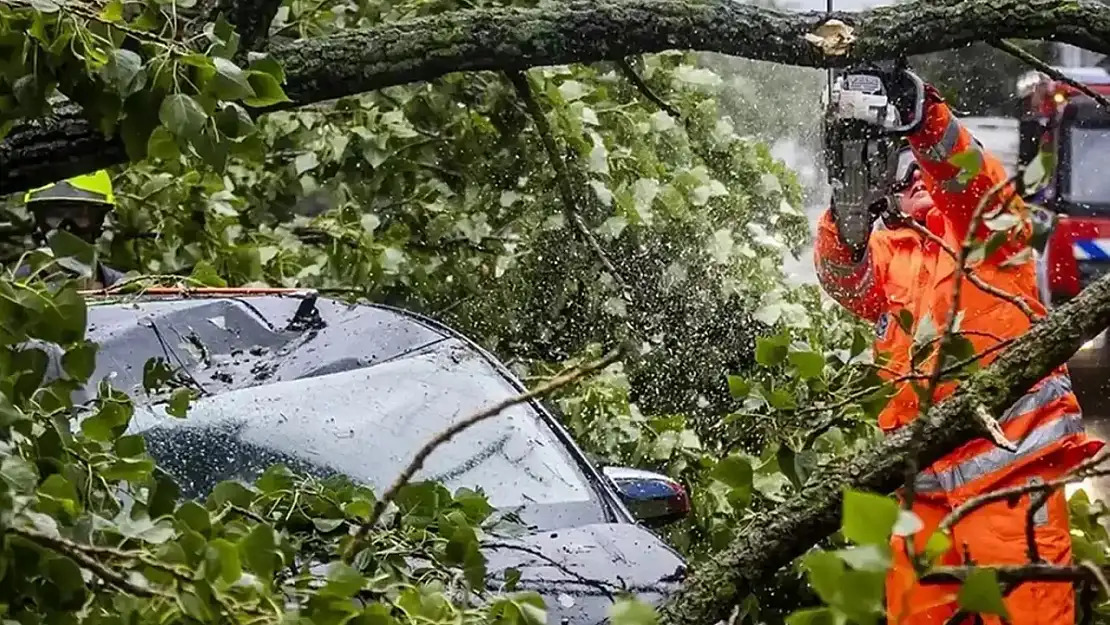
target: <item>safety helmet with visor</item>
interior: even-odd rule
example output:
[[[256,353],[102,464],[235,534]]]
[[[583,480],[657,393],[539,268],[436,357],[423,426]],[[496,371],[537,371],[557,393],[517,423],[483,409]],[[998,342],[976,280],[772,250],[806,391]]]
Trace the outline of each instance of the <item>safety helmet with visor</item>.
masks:
[[[105,217],[115,208],[115,199],[109,174],[102,170],[94,173],[74,177],[31,190],[24,197],[26,208],[35,221],[37,229],[41,234],[56,230],[65,230],[86,240],[95,240],[101,233]]]

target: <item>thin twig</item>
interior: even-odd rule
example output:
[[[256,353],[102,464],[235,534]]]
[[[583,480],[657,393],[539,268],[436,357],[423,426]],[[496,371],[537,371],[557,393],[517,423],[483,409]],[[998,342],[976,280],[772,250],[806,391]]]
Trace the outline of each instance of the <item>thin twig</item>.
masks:
[[[555,172],[556,183],[563,206],[564,217],[588,246],[607,271],[618,285],[627,304],[631,307],[631,290],[608,256],[598,243],[578,212],[577,195],[571,182],[570,174],[556,144],[552,130],[544,112],[534,96],[526,75],[520,71],[505,72],[525,106],[537,129],[551,165]]]
[[[1102,570],[1096,564],[1089,560],[1085,560],[1079,563],[1080,568],[1085,568],[1091,572],[1091,574],[1102,588],[1107,595],[1110,596],[1110,583]]]
[[[796,414],[801,415],[838,409],[874,393],[886,386],[891,386],[914,380],[927,380],[930,374],[914,373],[906,373],[884,383],[883,387],[863,389],[852,393],[836,402],[814,406],[800,410]],[[945,368],[941,373],[945,375],[956,372],[972,364],[978,360],[994,352],[1004,349],[1013,343],[1015,339],[1006,339],[972,356]]]
[[[1070,566],[1055,565],[1039,562],[1040,563],[1021,564],[961,566],[943,566],[930,569],[919,578],[922,585],[961,583],[976,569],[993,571],[1000,583],[1018,583],[1034,581],[1073,581],[1088,580],[1099,581],[1099,575],[1104,574],[1096,565],[1086,563]],[[1099,573],[1092,572],[1091,566]]]
[[[981,290],[1001,299],[1009,302],[1023,312],[1031,322],[1037,321],[1039,318],[1029,305],[1022,297],[1010,293],[986,282],[970,268],[966,268],[965,276],[969,282]],[[957,252],[942,239],[923,225],[912,221],[906,225],[936,243],[956,261],[959,257]]]
[[[1105,108],[1110,109],[1110,100],[1092,90],[1087,86],[1063,74],[1034,55],[1024,50],[1018,46],[1006,40],[989,41],[990,45],[1023,61],[1057,81],[1063,82],[1089,96]]]
[[[57,553],[71,558],[110,585],[126,593],[139,597],[150,598],[159,597],[173,599],[174,595],[155,588],[142,586],[131,581],[124,574],[109,567],[92,556],[88,551],[89,546],[79,544],[64,538],[49,535],[32,529],[12,526],[5,530]]]
[[[1026,527],[1027,559],[1032,563],[1038,563],[1042,562],[1037,545],[1035,529],[1036,525],[1035,518],[1036,514],[1043,508],[1052,492],[1051,490],[1045,490],[1031,496],[1030,505],[1026,512]]]
[[[388,505],[400,491],[424,465],[425,461],[434,451],[460,433],[481,422],[497,415],[510,407],[542,397],[591,373],[603,369],[617,361],[625,354],[624,347],[618,347],[596,361],[571,370],[554,378],[530,391],[508,398],[459,421],[435,436],[418,451],[410,462],[376,503],[368,521],[361,525],[351,545],[358,543],[372,528],[378,521]]]
[[[644,79],[634,68],[626,58],[621,58],[616,61],[617,67],[621,72],[640,92],[644,97],[653,103],[677,121],[683,121],[681,113],[677,108],[667,103],[664,99],[654,92]]]
[[[1038,483],[1032,483],[1020,486],[1010,487],[993,491],[971,498],[950,512],[941,522],[936,531],[947,532],[958,522],[975,510],[994,502],[1014,499],[1025,494],[1048,491],[1070,483],[1078,482],[1091,477],[1110,475],[1110,469],[1097,469],[1099,465],[1110,460],[1110,447],[1077,466],[1075,470],[1057,479]]]

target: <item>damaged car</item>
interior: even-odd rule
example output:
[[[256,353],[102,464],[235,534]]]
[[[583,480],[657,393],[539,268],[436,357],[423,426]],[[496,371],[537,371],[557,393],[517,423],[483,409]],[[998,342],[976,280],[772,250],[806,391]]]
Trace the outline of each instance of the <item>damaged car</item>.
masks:
[[[167,292],[89,304],[87,337],[100,345],[92,382],[106,379],[133,398],[137,407],[128,432],[142,435],[157,464],[177,481],[184,498],[204,498],[225,479],[251,483],[275,463],[319,477],[340,475],[382,493],[426,442],[459,420],[523,392],[524,385],[493,356],[460,334],[428,318],[385,305],[348,303],[297,290],[193,290],[177,294]],[[511,567],[521,572],[517,588],[537,591],[545,598],[550,622],[581,625],[605,622],[608,607],[617,592],[628,591],[656,604],[683,581],[685,561],[650,529],[686,517],[691,505],[683,486],[665,475],[624,467],[595,467],[543,401],[522,402],[462,432],[432,453],[414,479],[439,481],[449,489],[480,489],[497,511],[509,511],[528,529],[483,548],[491,572]],[[184,420],[167,414],[164,398],[157,403],[144,393],[144,369],[152,359],[160,359],[191,380],[198,392]]]

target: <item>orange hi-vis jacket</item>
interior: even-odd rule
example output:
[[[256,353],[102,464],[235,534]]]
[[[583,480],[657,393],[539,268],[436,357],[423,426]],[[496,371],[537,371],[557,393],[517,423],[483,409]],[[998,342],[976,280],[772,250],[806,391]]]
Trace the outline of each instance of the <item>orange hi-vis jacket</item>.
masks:
[[[907,226],[874,231],[862,260],[854,263],[851,250],[840,241],[830,210],[820,217],[815,253],[816,272],[825,290],[849,310],[876,325],[875,352],[890,354],[880,374],[889,381],[914,373],[929,374],[936,365],[935,356],[911,372],[913,338],[921,323],[932,323],[938,341],[951,310],[957,261],[936,242]],[[1009,178],[1001,162],[978,145],[935,92],[930,89],[924,125],[908,138],[933,203],[922,224],[958,254],[977,206],[990,195],[995,209],[1001,203],[1024,223],[1008,241],[986,258],[970,265],[970,270],[991,286],[1023,299],[1036,314],[1046,314],[1037,292],[1034,260],[1029,253],[1018,256],[1032,231],[1027,208],[1012,188],[991,193]],[[920,472],[914,488],[921,497],[936,496],[954,506],[1004,480],[1031,472],[1042,479],[1052,479],[1098,451],[1103,443],[1087,438],[1066,365],[1062,365],[1002,414],[994,415],[1008,439],[1019,445],[1016,454],[996,446],[984,437],[971,441]],[[1031,327],[1031,321],[1015,304],[980,289],[966,279],[961,283],[958,330],[973,344],[976,354],[987,352],[979,361],[984,367],[994,360],[1001,349],[988,350],[1005,340],[1019,337]],[[879,426],[889,434],[919,416],[920,400],[908,381],[902,381],[879,417]],[[951,156],[969,150],[982,165],[976,175],[960,181],[960,168],[948,161]],[[955,381],[938,384],[935,402],[953,393]],[[913,317],[908,333],[899,322],[907,310]],[[983,224],[976,235],[985,241],[993,232]]]

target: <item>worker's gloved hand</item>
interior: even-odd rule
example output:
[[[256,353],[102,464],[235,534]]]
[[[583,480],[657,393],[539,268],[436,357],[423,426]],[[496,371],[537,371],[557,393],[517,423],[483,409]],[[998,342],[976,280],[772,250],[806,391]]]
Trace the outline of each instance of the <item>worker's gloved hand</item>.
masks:
[[[883,212],[891,208],[890,204],[897,201],[890,192],[897,165],[897,151],[892,151],[890,158],[866,163],[847,160],[855,156],[846,154],[845,167],[841,178],[833,181],[831,210],[841,241],[853,251],[855,257],[858,261],[864,254],[874,223]],[[882,182],[875,184],[876,173]],[[874,168],[869,173],[868,168]]]
[[[832,217],[837,226],[841,241],[853,251],[857,259],[861,258],[865,250],[875,221],[886,206],[897,164],[896,139],[886,131],[902,126],[901,115],[888,97],[889,91],[885,83],[886,75],[872,67],[857,72],[850,70],[834,82],[827,111],[827,120],[831,125],[825,134],[826,149],[831,156],[830,181],[832,188]]]

